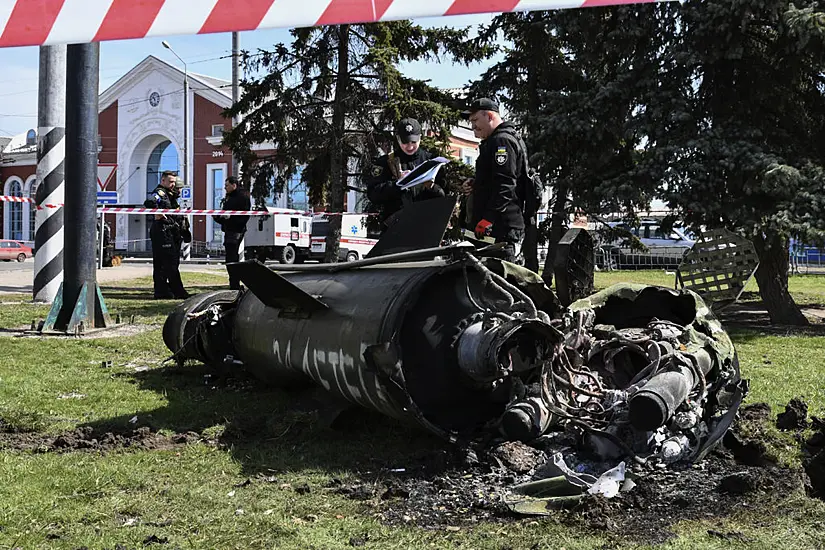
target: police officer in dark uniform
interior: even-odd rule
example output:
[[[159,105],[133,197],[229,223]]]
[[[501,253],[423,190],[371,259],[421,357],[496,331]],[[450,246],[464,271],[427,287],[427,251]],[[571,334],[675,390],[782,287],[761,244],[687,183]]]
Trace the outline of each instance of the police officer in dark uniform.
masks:
[[[247,223],[250,216],[238,215],[221,215],[212,217],[216,222],[220,224],[224,235],[225,263],[233,263],[240,261],[239,250],[240,244],[246,231]],[[251,209],[251,201],[249,192],[241,187],[237,178],[232,176],[226,180],[224,187],[226,194],[221,204],[221,210],[238,210],[247,211]],[[229,274],[230,290],[240,290],[240,280]]]
[[[153,223],[150,229],[150,235],[152,246],[154,295],[154,299],[189,298],[189,293],[184,289],[179,270],[181,245],[184,240],[191,241],[191,233],[185,216],[155,214]],[[144,204],[147,208],[178,209],[179,205],[177,201],[180,192],[176,189],[177,175],[172,171],[164,171],[161,176],[160,184],[154,189]]]
[[[370,172],[365,177],[367,185],[367,195],[370,201],[380,209],[379,217],[382,233],[386,228],[388,219],[406,204],[445,196],[444,187],[444,171],[440,169],[434,181],[427,182],[406,190],[400,189],[396,184],[398,180],[405,176],[413,169],[422,163],[435,157],[433,153],[420,148],[421,124],[414,118],[406,118],[399,121],[395,129],[396,140],[392,152],[375,159]]]
[[[519,256],[524,235],[523,199],[519,190],[519,182],[526,164],[527,153],[514,125],[501,119],[498,104],[488,98],[474,100],[463,116],[470,121],[476,137],[482,139],[476,164],[476,178],[465,181],[462,187],[465,194],[470,196],[470,225],[478,238],[489,235],[495,238],[496,243],[504,243],[505,259],[514,263]]]

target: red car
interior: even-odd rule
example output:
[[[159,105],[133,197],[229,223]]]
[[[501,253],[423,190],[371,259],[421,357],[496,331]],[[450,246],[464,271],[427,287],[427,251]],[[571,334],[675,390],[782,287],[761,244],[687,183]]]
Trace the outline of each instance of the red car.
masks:
[[[28,258],[33,257],[33,252],[31,248],[18,241],[6,240],[0,240],[0,260],[7,261],[16,260],[19,262],[23,262]]]

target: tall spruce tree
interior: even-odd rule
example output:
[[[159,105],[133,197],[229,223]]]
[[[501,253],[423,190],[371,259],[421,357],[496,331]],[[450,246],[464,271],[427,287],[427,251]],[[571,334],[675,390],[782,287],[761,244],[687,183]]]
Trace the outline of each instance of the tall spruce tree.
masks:
[[[365,165],[391,142],[391,126],[400,117],[411,116],[428,125],[433,134],[429,142],[447,143],[451,126],[458,120],[458,111],[451,107],[454,98],[424,81],[406,77],[397,69],[400,62],[418,60],[435,60],[446,56],[460,62],[470,59],[473,48],[466,43],[467,29],[425,28],[407,21],[392,22],[293,29],[291,44],[278,44],[272,50],[244,54],[243,93],[238,103],[225,112],[227,116],[242,115],[242,123],[226,135],[226,143],[244,162],[242,178],[250,183],[253,197],[260,205],[275,191],[281,191],[299,166],[305,166],[300,177],[306,183],[312,204],[324,204],[333,212],[342,212],[348,183],[353,179],[357,182]],[[337,262],[341,216],[332,216],[327,242],[325,262]],[[253,145],[273,142],[275,151],[266,155],[255,153]]]
[[[823,182],[825,123],[825,58],[817,3],[809,2],[797,10],[788,0],[717,0],[712,3],[688,0],[680,11],[679,34],[668,43],[659,91],[650,98],[660,116],[650,122],[659,129],[655,140],[656,158],[664,174],[663,193],[693,226],[725,227],[753,240],[760,262],[756,277],[764,303],[773,323],[801,325],[808,323],[788,291],[789,238],[796,237],[808,242],[821,242],[824,236]]]
[[[504,58],[484,74],[474,87],[477,93],[498,93],[506,104],[510,117],[523,127],[532,165],[552,187],[551,222],[544,237],[550,246],[543,274],[548,281],[552,280],[555,247],[561,237],[572,206],[596,214],[619,211],[631,212],[650,203],[657,181],[644,161],[648,131],[643,117],[645,97],[655,85],[659,66],[658,53],[674,26],[673,19],[662,15],[672,8],[666,6],[637,5],[617,8],[506,14],[499,16],[479,36],[488,43],[496,37],[503,37],[506,42]]]

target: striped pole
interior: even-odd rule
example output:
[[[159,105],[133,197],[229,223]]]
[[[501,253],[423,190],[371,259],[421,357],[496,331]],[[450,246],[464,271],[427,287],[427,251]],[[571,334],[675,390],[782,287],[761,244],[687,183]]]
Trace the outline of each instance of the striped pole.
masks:
[[[35,258],[33,292],[33,301],[53,303],[63,279],[64,219],[63,208],[40,208],[43,204],[60,205],[64,203],[65,117],[66,81],[66,45],[40,46],[39,77],[38,135],[37,166],[36,171],[38,186],[35,198],[37,207],[35,211]]]
[[[181,246],[181,252],[180,254],[183,261],[191,261],[191,243],[183,242]],[[191,228],[191,223],[190,226]]]

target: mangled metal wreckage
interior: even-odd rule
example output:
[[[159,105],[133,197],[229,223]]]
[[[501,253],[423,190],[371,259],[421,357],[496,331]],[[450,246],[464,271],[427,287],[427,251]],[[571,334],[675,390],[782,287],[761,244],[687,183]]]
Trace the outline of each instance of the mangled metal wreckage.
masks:
[[[215,292],[191,297],[168,317],[163,339],[181,362],[191,358],[215,365],[241,365],[261,379],[283,385],[313,382],[351,402],[389,416],[412,421],[450,441],[481,444],[501,439],[533,443],[560,431],[576,435],[578,451],[610,462],[629,457],[638,462],[671,463],[701,459],[721,438],[730,425],[746,389],[731,340],[697,294],[657,287],[625,284],[611,287],[563,308],[537,274],[489,256],[468,242],[438,247],[443,230],[432,232],[430,249],[395,237],[405,231],[402,224],[385,234],[370,257],[352,263],[299,266],[277,273],[254,261],[231,265],[249,290]]]

